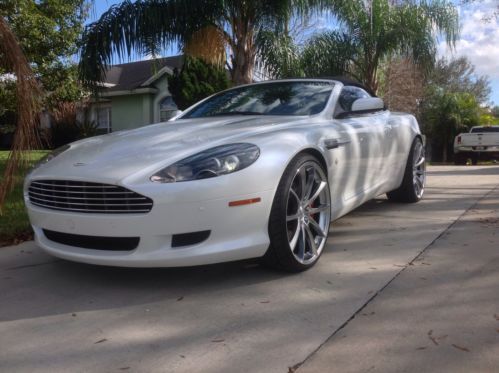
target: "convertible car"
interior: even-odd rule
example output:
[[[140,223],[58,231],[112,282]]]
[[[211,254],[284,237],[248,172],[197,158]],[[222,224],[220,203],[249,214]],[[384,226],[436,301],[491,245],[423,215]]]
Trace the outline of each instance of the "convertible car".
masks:
[[[290,271],[303,271],[317,262],[326,245],[330,223],[368,200],[386,192],[389,200],[412,203],[422,199],[425,185],[425,164],[423,139],[416,120],[412,115],[387,111],[384,103],[357,83],[342,79],[294,79],[271,81],[241,86],[218,93],[194,105],[171,121],[79,141],[58,149],[36,166],[26,178],[24,191],[25,201],[38,245],[52,255],[69,260],[110,266],[153,267],[188,266],[261,257],[265,263]]]

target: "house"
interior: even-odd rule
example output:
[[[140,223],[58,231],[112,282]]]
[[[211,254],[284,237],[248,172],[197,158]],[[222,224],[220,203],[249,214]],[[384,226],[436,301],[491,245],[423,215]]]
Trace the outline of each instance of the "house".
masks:
[[[181,69],[183,62],[183,55],[175,56],[122,64],[112,66],[107,70],[104,81],[99,84],[101,87],[99,99],[93,101],[90,112],[91,119],[96,121],[103,133],[134,128],[167,120],[174,116],[177,108],[168,89],[168,83],[167,76],[173,73],[174,69]]]

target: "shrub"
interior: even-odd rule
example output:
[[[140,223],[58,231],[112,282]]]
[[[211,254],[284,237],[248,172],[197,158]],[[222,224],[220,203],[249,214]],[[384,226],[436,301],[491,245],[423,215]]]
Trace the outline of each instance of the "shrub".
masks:
[[[173,75],[168,77],[168,87],[174,101],[179,109],[183,110],[197,102],[215,93],[223,90],[229,88],[230,84],[227,74],[225,70],[193,57],[186,56],[184,63],[181,70],[175,69]]]
[[[78,138],[79,130],[76,124],[78,112],[78,105],[74,102],[60,102],[55,108],[52,113],[52,123],[49,131],[50,133],[49,139],[52,147],[57,148],[66,144],[77,140]]]
[[[79,139],[84,138],[91,137],[95,136],[99,134],[99,130],[98,123],[95,121],[91,121],[85,116],[83,120],[81,121],[77,120],[76,125],[79,131],[78,135]]]
[[[98,134],[98,124],[94,121],[90,121],[87,117],[84,104],[73,102],[63,102],[58,104],[52,115],[52,123],[49,132],[49,139],[50,145],[54,148],[56,148],[81,139],[94,136]],[[83,118],[80,122],[78,116],[83,116]]]

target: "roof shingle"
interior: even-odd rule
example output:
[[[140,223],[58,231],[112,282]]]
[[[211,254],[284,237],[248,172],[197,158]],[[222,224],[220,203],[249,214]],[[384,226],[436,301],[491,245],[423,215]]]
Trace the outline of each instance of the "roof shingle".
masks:
[[[182,55],[141,61],[129,63],[114,65],[109,68],[106,73],[104,82],[108,84],[113,84],[115,85],[105,90],[108,92],[127,90],[132,90],[138,88],[160,70],[166,66],[171,68],[172,70],[176,68],[181,69],[184,59]]]

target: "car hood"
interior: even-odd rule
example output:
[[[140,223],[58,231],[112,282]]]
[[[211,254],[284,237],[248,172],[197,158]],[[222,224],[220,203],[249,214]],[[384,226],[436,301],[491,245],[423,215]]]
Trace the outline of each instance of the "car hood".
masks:
[[[132,130],[116,132],[111,134],[90,138],[73,143],[69,149],[35,171],[36,178],[68,178],[86,180],[108,180],[112,182],[117,182],[140,171],[154,172],[160,167],[168,165],[204,149],[222,144],[242,141],[258,134],[280,130],[287,127],[301,125],[307,118],[302,117],[276,116],[236,116],[228,117],[184,119],[152,125]]]

